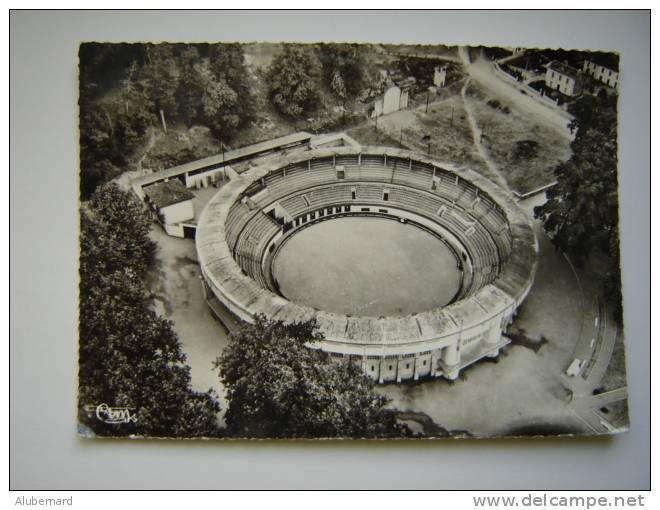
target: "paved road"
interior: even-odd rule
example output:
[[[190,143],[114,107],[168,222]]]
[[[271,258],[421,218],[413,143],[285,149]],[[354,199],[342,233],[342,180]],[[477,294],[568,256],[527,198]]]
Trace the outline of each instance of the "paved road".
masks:
[[[601,415],[596,412],[596,410],[613,403],[626,399],[628,395],[627,388],[623,387],[609,392],[596,395],[591,395],[575,399],[571,404],[571,410],[576,417],[592,432],[598,434],[608,433],[617,429],[611,424]]]
[[[600,407],[622,400],[626,399],[628,395],[627,387],[624,387],[604,393],[597,395],[591,397],[591,402],[593,408]]]
[[[600,291],[593,277],[574,267],[566,257],[579,289],[582,320],[570,360],[577,358],[588,361],[588,365],[580,376],[572,377],[565,375],[566,365],[558,375],[563,386],[571,391],[573,398],[569,405],[570,412],[590,431],[598,434],[611,432],[615,428],[594,410],[609,403],[627,398],[627,388],[621,388],[601,395],[593,395],[593,391],[599,387],[610,363],[618,333],[618,328],[606,306],[599,307],[597,297]],[[544,195],[538,195],[519,202],[524,209],[529,211],[535,206],[539,205],[545,201]],[[545,236],[541,231],[536,235]]]
[[[507,80],[502,79],[495,68],[493,62],[483,58],[478,58],[471,62],[468,47],[460,47],[459,54],[468,73],[470,78],[484,86],[489,92],[498,96],[512,104],[517,109],[532,116],[555,130],[570,140],[573,136],[567,126],[571,119],[571,115],[562,110],[540,102],[529,94],[523,92],[523,85],[519,86]]]

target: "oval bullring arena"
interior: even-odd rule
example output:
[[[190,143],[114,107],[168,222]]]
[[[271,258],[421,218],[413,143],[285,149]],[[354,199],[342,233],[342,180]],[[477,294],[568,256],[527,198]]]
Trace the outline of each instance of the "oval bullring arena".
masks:
[[[206,300],[212,306],[220,304],[240,320],[251,322],[257,314],[288,322],[315,319],[325,339],[313,345],[336,357],[360,363],[365,374],[382,383],[433,377],[457,378],[461,369],[485,357],[496,357],[507,343],[506,332],[532,285],[536,270],[538,245],[529,220],[505,190],[471,170],[436,161],[421,154],[395,148],[350,146],[315,149],[272,157],[231,178],[209,201],[198,220],[195,241]]]

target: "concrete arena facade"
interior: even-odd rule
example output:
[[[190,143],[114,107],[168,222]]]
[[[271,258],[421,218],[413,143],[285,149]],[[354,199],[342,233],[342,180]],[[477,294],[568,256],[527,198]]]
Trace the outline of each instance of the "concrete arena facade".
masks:
[[[430,376],[456,379],[461,369],[485,357],[496,357],[509,340],[504,336],[532,285],[536,270],[538,245],[530,221],[506,192],[476,172],[430,159],[424,155],[400,149],[380,147],[335,147],[279,156],[254,167],[230,181],[213,197],[202,213],[197,227],[196,244],[205,296],[212,309],[219,302],[235,316],[250,323],[258,313],[277,320],[296,321],[315,318],[326,340],[313,345],[337,357],[360,363],[365,373],[379,382],[398,382]],[[380,216],[415,224],[442,238],[460,258],[464,281],[454,301],[444,307],[403,316],[370,317],[335,314],[294,303],[280,295],[269,268],[280,247],[296,233],[314,223],[348,215]]]

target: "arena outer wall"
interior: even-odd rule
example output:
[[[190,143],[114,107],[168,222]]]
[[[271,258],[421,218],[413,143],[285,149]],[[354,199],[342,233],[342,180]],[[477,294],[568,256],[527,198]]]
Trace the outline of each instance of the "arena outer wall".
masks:
[[[505,191],[474,171],[435,161],[423,155],[400,149],[380,147],[333,147],[277,156],[252,168],[225,184],[206,206],[198,223],[196,244],[205,296],[212,308],[219,303],[241,320],[251,322],[256,314],[288,322],[315,318],[326,340],[313,345],[338,358],[347,358],[360,363],[365,373],[379,382],[398,382],[428,377],[457,378],[461,369],[485,357],[495,357],[509,341],[504,334],[531,288],[536,270],[538,245],[529,219]],[[437,171],[475,187],[477,196],[483,196],[505,214],[510,251],[500,261],[492,280],[445,307],[399,317],[363,317],[329,313],[289,301],[272,290],[265,281],[260,282],[248,275],[235,258],[237,241],[228,242],[227,221],[232,205],[241,203],[256,217],[259,211],[276,209],[280,202],[275,197],[269,202],[268,191],[263,191],[265,179],[279,170],[290,166],[321,161],[328,163],[328,176],[337,174],[336,158],[357,156],[359,165],[363,158],[383,157],[385,169],[389,160],[408,161],[433,169],[434,179]],[[255,264],[263,265],[271,252],[283,238],[299,227],[292,217],[287,217],[287,228],[273,228],[269,238],[261,244],[262,256]],[[262,188],[261,198],[250,200],[247,191]],[[426,223],[439,219],[416,212],[408,218],[425,217]],[[360,185],[360,180],[345,179],[336,183]],[[382,185],[393,186],[383,178]],[[417,187],[417,192],[430,193]]]

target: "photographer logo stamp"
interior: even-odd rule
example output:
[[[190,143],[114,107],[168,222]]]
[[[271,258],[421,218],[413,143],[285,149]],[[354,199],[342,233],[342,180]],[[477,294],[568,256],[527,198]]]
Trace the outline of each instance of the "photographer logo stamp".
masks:
[[[105,403],[96,406],[96,415],[99,420],[105,423],[110,424],[134,423],[137,422],[137,416],[131,412],[134,408],[126,407],[111,407]]]

